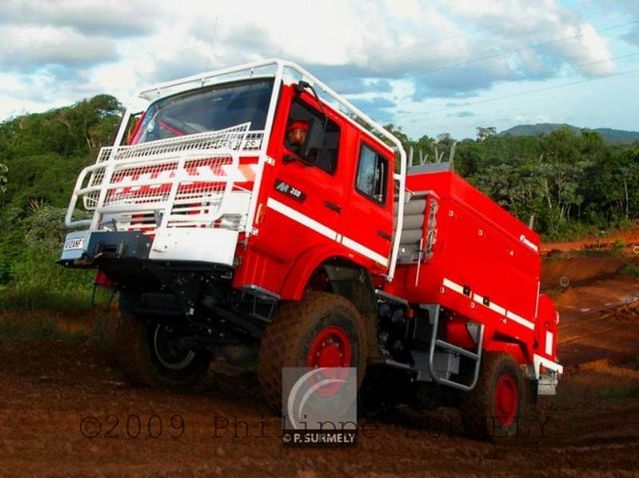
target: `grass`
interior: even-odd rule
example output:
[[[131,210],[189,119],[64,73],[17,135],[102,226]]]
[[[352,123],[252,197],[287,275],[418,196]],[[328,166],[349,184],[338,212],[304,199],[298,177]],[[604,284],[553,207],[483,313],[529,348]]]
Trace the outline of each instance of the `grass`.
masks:
[[[617,224],[605,224],[605,220],[594,224],[589,224],[576,221],[572,221],[563,224],[559,231],[552,234],[548,233],[542,235],[543,242],[569,242],[583,240],[591,240],[594,242],[599,239],[603,240],[610,237],[636,228],[639,224],[635,219],[631,220],[622,220],[615,223]]]
[[[93,283],[95,276],[95,270],[84,270],[66,269],[55,262],[57,256],[50,252],[46,254],[32,247],[19,261],[12,262],[10,269],[10,279],[0,286],[0,311],[13,311],[17,310],[30,311],[40,310],[59,311],[76,311],[92,309]],[[101,292],[95,295],[97,303],[106,305],[109,294]]]
[[[61,291],[42,290],[40,287],[17,287],[0,290],[0,311],[13,311],[17,310],[26,311],[46,310],[55,311],[74,311],[87,310],[91,308],[91,290],[86,288],[67,288]]]
[[[60,317],[56,314],[42,311],[40,312],[32,312],[10,313],[0,314],[0,335],[9,338],[19,340],[61,340],[69,342],[81,342],[87,338],[87,334],[79,331],[75,332],[67,331],[60,327],[59,323]]]

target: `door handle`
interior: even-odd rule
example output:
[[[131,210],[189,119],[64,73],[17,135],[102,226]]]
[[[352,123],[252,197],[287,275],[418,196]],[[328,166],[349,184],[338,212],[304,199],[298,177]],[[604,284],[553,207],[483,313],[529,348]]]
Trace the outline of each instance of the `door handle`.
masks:
[[[334,203],[329,201],[325,201],[324,203],[325,207],[326,207],[338,213],[341,213],[342,209],[342,207],[337,204]]]
[[[388,241],[390,241],[392,238],[391,234],[381,230],[379,230],[378,232],[377,230],[377,235],[384,239]]]

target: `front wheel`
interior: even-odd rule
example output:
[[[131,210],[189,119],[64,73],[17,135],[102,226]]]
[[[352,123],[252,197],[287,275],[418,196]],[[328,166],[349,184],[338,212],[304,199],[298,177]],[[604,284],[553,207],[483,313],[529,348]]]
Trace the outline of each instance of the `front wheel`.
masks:
[[[275,411],[281,411],[282,371],[283,367],[330,368],[355,367],[358,373],[358,388],[361,383],[366,362],[366,334],[362,316],[354,305],[346,299],[334,294],[322,292],[309,292],[301,301],[284,304],[279,310],[261,340],[259,355],[258,377],[268,405]]]
[[[123,313],[116,334],[116,345],[117,361],[120,368],[129,382],[136,386],[156,388],[180,388],[192,385],[197,382],[206,371],[210,362],[211,355],[208,351],[193,350],[181,344],[182,335],[179,330],[168,324],[151,320],[143,320],[130,313]]]

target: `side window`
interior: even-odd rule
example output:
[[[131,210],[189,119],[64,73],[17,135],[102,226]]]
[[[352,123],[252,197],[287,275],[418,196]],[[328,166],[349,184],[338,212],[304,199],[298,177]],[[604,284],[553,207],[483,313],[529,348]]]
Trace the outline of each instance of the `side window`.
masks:
[[[364,143],[361,148],[357,172],[356,189],[361,193],[375,201],[384,204],[386,197],[386,188],[388,169],[388,161]]]
[[[306,159],[311,164],[329,174],[333,175],[337,167],[338,150],[340,138],[340,130],[338,125],[330,119],[325,118],[323,114],[317,111],[309,105],[296,98],[292,104],[288,120],[287,121],[285,144],[286,149],[295,154],[299,154],[308,138],[307,135],[308,129],[313,121],[318,125],[326,125],[324,132],[321,147],[311,149]]]

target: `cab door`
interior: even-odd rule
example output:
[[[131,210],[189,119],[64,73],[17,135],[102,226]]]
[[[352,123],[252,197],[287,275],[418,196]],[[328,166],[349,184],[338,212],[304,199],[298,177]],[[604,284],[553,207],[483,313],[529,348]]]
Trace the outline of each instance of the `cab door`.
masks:
[[[281,258],[292,259],[308,249],[329,242],[334,245],[339,242],[343,222],[345,173],[347,172],[339,160],[340,153],[341,131],[338,121],[330,110],[320,111],[315,100],[304,93],[300,95],[292,95],[288,111],[281,119],[287,126],[280,129],[279,137],[274,139],[282,145],[274,154],[276,165],[271,181],[262,186],[268,188],[267,213],[261,229],[268,228],[279,239],[269,246]],[[286,127],[299,121],[306,122],[316,122],[325,126],[322,146],[311,152],[305,161],[293,154],[286,143]],[[274,233],[274,224],[277,224],[278,232]]]
[[[393,235],[393,155],[385,148],[366,136],[360,134],[352,149],[354,159],[351,163],[351,176],[348,182],[348,206],[345,212],[342,244],[355,253],[384,268],[388,267]]]

